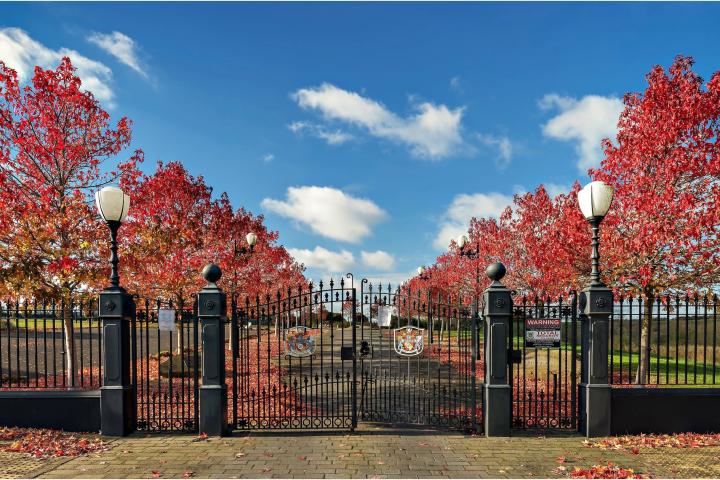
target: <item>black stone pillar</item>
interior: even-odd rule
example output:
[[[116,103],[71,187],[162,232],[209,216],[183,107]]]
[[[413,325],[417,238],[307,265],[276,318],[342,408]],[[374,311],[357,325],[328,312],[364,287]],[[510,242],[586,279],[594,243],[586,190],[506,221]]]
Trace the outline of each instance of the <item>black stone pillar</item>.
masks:
[[[227,386],[225,382],[225,332],[226,310],[226,295],[216,285],[222,274],[220,268],[214,264],[208,264],[203,270],[203,276],[208,283],[197,296],[198,314],[201,323],[202,339],[202,384],[200,388],[200,397],[199,428],[200,432],[213,436],[222,436],[228,431],[227,406]]]
[[[110,287],[99,294],[99,317],[102,325],[103,363],[103,383],[101,389],[101,434],[112,436],[124,436],[134,431],[136,424],[136,394],[135,387],[131,381],[131,330],[131,323],[135,315],[135,304],[131,296],[120,287]]]
[[[512,313],[512,303],[511,292],[500,281],[506,272],[504,265],[498,262],[490,265],[486,270],[486,275],[494,282],[483,292],[485,307],[484,311],[486,336],[485,343],[485,407],[485,433],[487,437],[498,436],[510,436],[511,418],[511,387],[508,382],[508,351],[509,325]]]
[[[584,360],[581,388],[581,426],[587,437],[597,437],[610,435],[611,420],[611,390],[608,374],[609,323],[613,308],[613,295],[611,290],[603,285],[591,285],[580,294],[580,306],[582,314],[582,348]]]

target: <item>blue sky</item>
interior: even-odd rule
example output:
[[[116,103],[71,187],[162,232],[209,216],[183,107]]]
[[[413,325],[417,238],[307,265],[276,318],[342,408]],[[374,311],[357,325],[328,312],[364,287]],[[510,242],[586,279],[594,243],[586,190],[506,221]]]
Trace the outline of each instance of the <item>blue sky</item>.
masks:
[[[309,267],[312,278],[348,271],[396,282],[408,276],[419,264],[430,264],[448,241],[464,230],[471,215],[496,215],[514,195],[545,182],[553,193],[565,190],[577,179],[587,182],[586,168],[600,161],[599,138],[613,134],[624,92],[643,90],[644,76],[654,64],[669,65],[676,54],[694,55],[697,70],[706,78],[720,67],[720,4],[707,3],[557,3],[353,4],[109,3],[5,3],[0,6],[0,57],[23,74],[35,63],[51,65],[64,53],[73,57],[84,80],[115,116],[126,115],[134,121],[133,147],[145,150],[147,171],[158,161],[181,160],[194,175],[202,174],[216,192],[227,191],[234,204],[265,215],[269,227],[280,231],[280,242]]]

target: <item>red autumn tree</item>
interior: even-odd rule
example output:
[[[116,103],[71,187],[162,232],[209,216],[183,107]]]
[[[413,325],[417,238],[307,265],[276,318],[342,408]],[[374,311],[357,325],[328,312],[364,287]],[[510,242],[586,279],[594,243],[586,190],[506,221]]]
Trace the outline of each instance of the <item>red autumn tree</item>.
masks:
[[[591,172],[593,177],[613,185],[616,196],[611,210],[617,213],[604,221],[603,228],[612,231],[613,248],[603,251],[610,266],[604,277],[617,282],[620,288],[642,293],[646,299],[641,335],[638,382],[646,382],[648,373],[648,335],[652,301],[656,294],[668,290],[682,290],[716,284],[720,278],[720,144],[720,72],[716,72],[707,84],[692,70],[693,59],[679,55],[667,71],[660,66],[655,66],[647,76],[648,85],[644,92],[628,94],[624,97],[625,108],[620,118],[617,142],[604,141],[605,158],[599,169]]]
[[[68,58],[64,58],[55,71],[36,67],[31,83],[25,86],[20,85],[15,71],[0,61],[0,206],[0,281],[8,293],[65,299],[64,326],[68,332],[72,321],[69,298],[76,290],[97,285],[108,268],[97,248],[106,244],[107,231],[98,221],[92,202],[93,191],[104,185],[135,173],[137,162],[142,160],[142,151],[137,151],[126,161],[109,168],[103,163],[115,158],[131,141],[131,122],[123,116],[113,128],[108,114],[90,92],[81,90],[81,82]],[[68,356],[69,385],[74,385],[75,369],[72,356]],[[65,334],[67,351],[72,351],[73,337]]]
[[[587,250],[587,224],[577,208],[576,192],[579,184],[570,193],[551,198],[542,185],[534,192],[515,196],[512,205],[505,209],[499,219],[471,218],[468,234],[469,241],[464,251],[480,251],[476,257],[461,255],[457,244],[453,241],[448,252],[438,257],[436,271],[431,282],[438,288],[480,295],[489,283],[483,272],[490,263],[502,261],[509,271],[503,282],[523,295],[534,297],[549,295],[556,298],[579,286],[590,271]]]
[[[189,301],[203,283],[200,273],[204,265],[208,263],[207,246],[216,206],[212,199],[212,189],[205,184],[203,177],[192,177],[180,162],[158,163],[156,173],[136,178],[129,178],[120,185],[130,196],[132,201],[128,218],[121,229],[123,282],[130,291],[148,297],[157,297],[178,302]]]
[[[268,294],[275,295],[277,291],[286,292],[288,288],[295,288],[305,283],[301,266],[297,264],[284,247],[276,244],[279,234],[275,231],[269,231],[265,225],[263,216],[255,216],[241,207],[234,211],[227,197],[224,193],[217,203],[208,247],[209,258],[220,266],[223,271],[222,286],[228,293],[253,298],[257,295],[264,296]],[[247,234],[253,232],[257,237],[257,243],[251,252],[246,240]]]
[[[233,210],[227,195],[223,193],[218,199],[212,199],[212,188],[208,186],[202,176],[194,177],[178,161],[165,164],[159,163],[155,173],[137,178],[130,177],[121,186],[130,194],[133,201],[126,224],[122,229],[124,282],[132,292],[147,296],[189,302],[204,283],[200,273],[203,267],[210,262],[217,263],[223,271],[221,283],[228,293],[254,297],[295,286],[303,280],[300,267],[295,263],[284,247],[275,245],[279,233],[267,231],[261,216],[256,217],[243,209]],[[242,252],[243,247],[248,248],[245,237],[248,232],[256,233],[258,240],[253,252]]]

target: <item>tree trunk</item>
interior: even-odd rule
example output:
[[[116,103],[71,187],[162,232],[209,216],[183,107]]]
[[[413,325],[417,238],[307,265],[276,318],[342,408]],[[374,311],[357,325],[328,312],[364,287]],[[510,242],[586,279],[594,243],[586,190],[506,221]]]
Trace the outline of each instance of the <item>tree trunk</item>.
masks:
[[[178,300],[176,312],[175,316],[176,318],[176,338],[177,343],[176,348],[176,353],[182,360],[182,347],[188,348],[182,342],[184,310],[184,305],[182,297],[182,294],[178,296]]]
[[[636,384],[645,384],[650,382],[649,376],[650,370],[649,366],[650,354],[650,324],[652,317],[652,308],[654,300],[653,295],[655,290],[651,287],[645,287],[643,292],[645,296],[645,303],[642,310],[641,327],[639,354],[639,361],[637,369],[636,380]]]
[[[63,304],[62,314],[63,318],[64,342],[67,385],[70,389],[76,387],[75,357],[75,345],[73,319],[72,303],[68,297]]]

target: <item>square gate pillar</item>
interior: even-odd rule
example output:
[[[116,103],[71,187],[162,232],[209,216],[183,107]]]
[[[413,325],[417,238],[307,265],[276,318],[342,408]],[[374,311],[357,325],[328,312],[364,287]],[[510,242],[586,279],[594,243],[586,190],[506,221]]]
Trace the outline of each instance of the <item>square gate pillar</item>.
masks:
[[[135,316],[135,304],[131,296],[122,287],[111,287],[99,293],[98,312],[102,328],[103,383],[100,390],[101,414],[101,434],[111,436],[124,436],[134,431],[136,424],[136,389],[131,380],[131,323]]]
[[[226,434],[228,429],[227,404],[227,387],[225,379],[225,327],[227,303],[226,295],[217,287],[216,283],[220,278],[222,273],[218,265],[210,264],[203,269],[203,276],[208,283],[197,296],[198,317],[201,323],[202,349],[201,365],[202,375],[202,384],[199,390],[199,432],[214,436],[222,436]]]
[[[580,294],[580,307],[582,314],[582,343],[583,365],[581,389],[581,428],[587,437],[597,437],[610,435],[611,429],[611,387],[609,383],[608,369],[609,323],[613,308],[613,292],[605,286],[589,286]]]
[[[510,290],[499,281],[505,274],[506,270],[503,264],[498,262],[490,265],[486,270],[486,275],[494,281],[484,292],[484,315],[486,328],[485,349],[485,360],[484,417],[485,423],[484,428],[486,437],[510,435],[512,391],[508,381],[508,349],[509,323],[511,319],[513,306]]]

